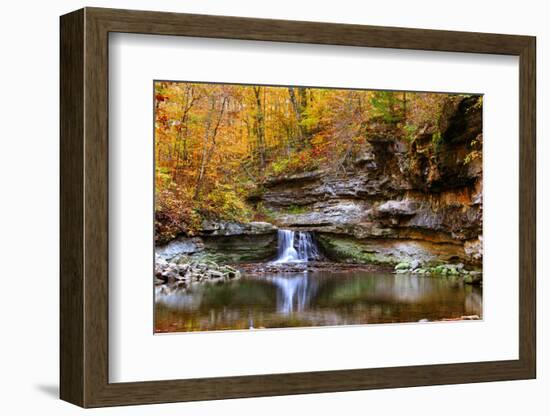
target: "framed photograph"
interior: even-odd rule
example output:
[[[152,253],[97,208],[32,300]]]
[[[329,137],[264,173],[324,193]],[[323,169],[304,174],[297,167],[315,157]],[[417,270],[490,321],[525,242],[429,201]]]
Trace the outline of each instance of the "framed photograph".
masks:
[[[61,17],[61,398],[83,407],[93,407],[536,378],[535,277],[535,37],[92,8],[84,8]]]

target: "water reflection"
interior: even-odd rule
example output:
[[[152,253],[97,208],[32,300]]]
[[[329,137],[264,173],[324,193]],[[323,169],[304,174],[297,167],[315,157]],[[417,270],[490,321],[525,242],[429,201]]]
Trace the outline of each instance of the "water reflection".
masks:
[[[309,305],[311,300],[315,295],[317,291],[317,281],[306,273],[299,273],[301,274],[286,276],[269,276],[265,278],[273,283],[277,289],[277,312],[284,314],[289,314],[295,311],[300,312],[304,311]]]
[[[466,315],[482,315],[482,294],[480,288],[466,285],[452,279],[421,277],[414,275],[397,275],[385,273],[347,272],[343,273],[323,272],[290,274],[286,273],[257,276],[245,276],[242,280],[221,284],[198,284],[189,288],[161,286],[156,288],[156,330],[161,332],[230,329],[290,327],[397,322],[414,322],[425,319],[429,320],[454,319]]]

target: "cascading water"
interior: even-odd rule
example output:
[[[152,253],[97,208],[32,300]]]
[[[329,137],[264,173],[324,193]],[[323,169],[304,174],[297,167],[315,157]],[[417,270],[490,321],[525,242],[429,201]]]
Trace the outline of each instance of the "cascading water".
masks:
[[[278,256],[274,263],[296,263],[307,262],[311,260],[317,260],[320,256],[319,251],[310,232],[296,232],[292,230],[278,230]]]
[[[317,290],[317,286],[313,280],[305,273],[290,275],[283,273],[283,274],[269,278],[277,288],[277,309],[279,313],[288,314],[304,310]],[[271,263],[306,263],[313,260],[318,260],[321,256],[316,244],[310,232],[306,232],[280,229],[278,232],[278,257]],[[306,268],[303,272],[307,272]]]
[[[316,244],[313,238],[311,233],[307,232],[298,232],[298,239],[297,243],[298,249],[298,257],[306,262],[310,260],[317,260],[320,258],[320,254]]]
[[[294,238],[295,232],[290,230],[278,230],[278,255],[276,260],[274,260],[274,263],[283,263],[294,262],[298,260],[298,253],[294,246]]]

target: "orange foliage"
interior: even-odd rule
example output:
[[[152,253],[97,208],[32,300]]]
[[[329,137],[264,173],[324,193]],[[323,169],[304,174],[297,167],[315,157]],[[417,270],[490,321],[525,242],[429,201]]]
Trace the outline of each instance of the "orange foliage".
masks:
[[[200,229],[201,221],[206,218],[245,221],[256,215],[246,203],[247,198],[267,177],[319,169],[345,169],[351,159],[368,144],[367,126],[370,120],[382,118],[395,127],[410,125],[418,126],[433,115],[446,95],[292,87],[280,87],[171,82],[156,82],[155,87],[155,100],[156,222],[156,238],[159,243],[168,241],[179,234],[191,235]]]

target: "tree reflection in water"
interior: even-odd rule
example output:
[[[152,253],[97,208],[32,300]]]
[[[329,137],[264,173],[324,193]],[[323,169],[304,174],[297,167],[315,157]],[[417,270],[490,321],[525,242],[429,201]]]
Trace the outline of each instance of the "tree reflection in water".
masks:
[[[245,276],[242,280],[221,284],[198,284],[188,288],[161,286],[156,287],[156,331],[163,332],[230,329],[291,327],[401,322],[416,322],[420,320],[456,319],[468,315],[482,316],[481,288],[464,284],[453,279],[422,277],[415,275],[396,275],[389,273],[370,273],[362,271],[348,272],[324,272],[266,274],[259,276]]]

